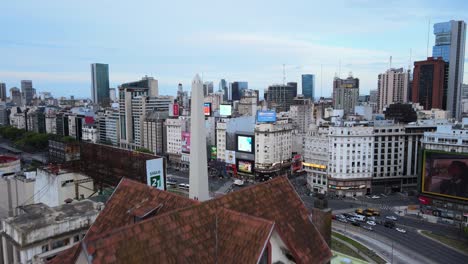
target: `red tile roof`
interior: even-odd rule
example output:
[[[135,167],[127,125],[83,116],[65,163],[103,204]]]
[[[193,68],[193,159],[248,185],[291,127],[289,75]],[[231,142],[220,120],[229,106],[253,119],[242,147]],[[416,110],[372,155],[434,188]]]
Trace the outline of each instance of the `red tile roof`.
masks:
[[[74,263],[78,256],[80,252],[80,244],[75,244],[75,245],[68,249],[67,249],[54,258],[48,261],[47,260],[47,264],[63,264]]]
[[[105,207],[91,227],[84,240],[90,239],[96,235],[100,235],[104,233],[126,225],[133,224],[135,215],[130,212],[134,211],[138,214],[143,212],[150,207],[154,208],[161,206],[157,214],[162,214],[173,210],[190,206],[198,203],[198,202],[172,193],[159,190],[136,181],[124,178],[120,183],[108,201]]]
[[[92,263],[146,263],[150,262],[161,263],[257,263],[273,229],[273,222],[253,217],[205,203],[165,214],[114,231],[91,241],[86,244],[86,251],[92,258]]]
[[[291,252],[297,263],[327,263],[332,255],[328,246],[312,222],[308,211],[286,177],[278,177],[267,182],[245,188],[218,198],[201,203],[166,192],[160,191],[143,184],[126,179],[122,180],[106,206],[88,232],[82,245],[86,248],[86,253],[93,257],[93,263],[145,263],[149,262],[166,263],[214,263],[217,255],[219,263],[243,263],[256,262],[264,248],[264,243],[269,237],[273,226]],[[155,207],[158,213],[154,216],[135,224],[135,216],[143,216],[150,213]],[[219,225],[216,229],[216,218]],[[217,240],[219,246],[215,246]]]
[[[308,211],[292,185],[286,177],[278,177],[266,182],[245,188],[213,200],[208,201],[207,203],[214,203],[220,206],[249,215],[257,217],[275,222],[276,229],[285,243],[291,250],[297,263],[325,263],[333,256],[327,244],[312,222]]]

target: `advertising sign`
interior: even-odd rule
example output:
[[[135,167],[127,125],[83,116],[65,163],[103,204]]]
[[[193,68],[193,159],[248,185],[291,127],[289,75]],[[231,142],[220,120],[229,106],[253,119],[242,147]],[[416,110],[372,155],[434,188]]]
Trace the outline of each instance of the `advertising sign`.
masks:
[[[211,158],[212,160],[216,160],[217,158],[217,147],[215,146],[211,146],[210,148]]]
[[[220,116],[225,116],[225,117],[233,115],[232,114],[232,106],[229,104],[221,104],[220,107]]]
[[[252,153],[253,151],[253,136],[241,135],[237,135],[237,151],[244,152]]]
[[[148,185],[156,188],[161,190],[165,190],[165,181],[163,163],[163,158],[158,158],[156,159],[148,160],[146,161],[147,183]]]
[[[274,111],[257,111],[257,122],[265,122],[267,123],[272,122],[276,122],[276,112]]]
[[[242,160],[238,160],[237,168],[239,172],[250,173],[254,172],[253,171],[253,161]]]
[[[209,103],[204,103],[204,115],[207,116],[211,116],[211,103],[207,102]]]
[[[452,198],[463,200],[468,200],[468,154],[447,152],[431,151],[425,150],[423,156],[422,181],[422,193],[423,193]]]
[[[182,142],[182,152],[185,153],[190,153],[190,132],[182,132],[181,138]]]
[[[227,150],[225,152],[225,162],[229,164],[235,164],[236,162],[236,158],[235,153],[236,153],[235,151]]]
[[[178,117],[179,115],[179,105],[176,103],[170,103],[169,106],[169,116],[172,117]]]

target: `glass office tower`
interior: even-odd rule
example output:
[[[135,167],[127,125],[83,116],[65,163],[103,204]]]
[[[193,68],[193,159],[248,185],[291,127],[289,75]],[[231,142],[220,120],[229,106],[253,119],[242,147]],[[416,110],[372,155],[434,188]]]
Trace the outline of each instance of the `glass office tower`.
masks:
[[[444,61],[448,63],[448,69],[446,78],[447,86],[447,91],[443,94],[447,94],[446,103],[446,110],[450,111],[452,116],[457,119],[460,119],[461,115],[461,86],[463,82],[464,64],[466,33],[466,23],[463,21],[457,21],[451,20],[451,21],[434,24],[435,45],[433,47],[433,51],[432,56],[435,58],[442,57]]]
[[[109,83],[109,77],[108,64],[94,63],[91,65],[92,93],[92,97],[93,103],[106,106],[110,104]]]
[[[312,74],[303,74],[302,77],[302,93],[304,96],[304,98],[307,98],[312,100],[313,101],[314,101],[315,91],[315,76]]]

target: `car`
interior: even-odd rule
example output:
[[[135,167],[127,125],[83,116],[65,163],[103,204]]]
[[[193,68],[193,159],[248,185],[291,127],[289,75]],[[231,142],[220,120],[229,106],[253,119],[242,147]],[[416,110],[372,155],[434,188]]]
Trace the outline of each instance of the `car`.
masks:
[[[401,233],[405,233],[408,232],[404,229],[400,228],[396,228],[397,231]]]
[[[355,210],[355,213],[359,214],[363,214],[363,209],[357,208],[359,209]]]
[[[338,218],[338,221],[345,223],[347,223],[347,220],[343,218]]]
[[[377,219],[373,216],[369,217],[367,217],[367,220],[371,221],[375,221]]]
[[[373,199],[380,199],[381,197],[377,195],[374,195],[370,197]]]
[[[340,214],[335,216],[337,217],[335,218],[340,219],[346,219],[346,217],[344,215]]]
[[[366,223],[371,226],[375,226],[377,224],[373,221],[367,221]]]
[[[373,228],[370,226],[366,226],[366,225],[362,227],[365,229],[371,231],[373,231]]]
[[[390,220],[397,221],[397,218],[394,216],[386,216],[385,218]]]
[[[355,221],[355,222],[350,223],[355,226],[360,226],[360,223]]]
[[[357,222],[355,218],[354,217],[350,217],[345,219],[347,220],[347,221],[352,223]]]
[[[234,181],[234,185],[241,186],[245,185],[244,184],[244,181],[239,179],[237,179]]]
[[[174,186],[178,183],[176,181],[169,179],[168,179],[166,183],[166,184],[170,186]]]
[[[394,228],[395,227],[395,223],[392,221],[385,221],[384,226],[388,228]]]

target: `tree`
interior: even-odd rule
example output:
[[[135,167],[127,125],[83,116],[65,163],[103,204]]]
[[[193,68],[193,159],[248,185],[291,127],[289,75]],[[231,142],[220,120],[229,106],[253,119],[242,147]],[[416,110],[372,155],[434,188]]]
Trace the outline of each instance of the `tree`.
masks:
[[[153,154],[154,156],[154,152],[151,151],[151,150],[144,148],[139,148],[135,149],[135,151],[144,153]]]

